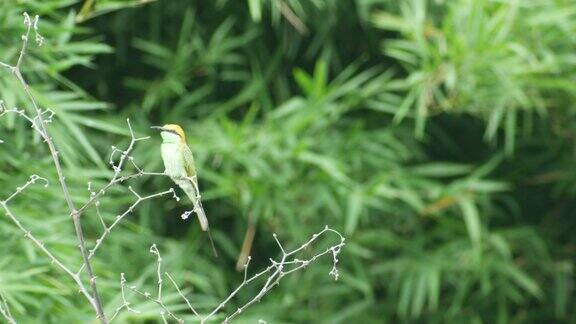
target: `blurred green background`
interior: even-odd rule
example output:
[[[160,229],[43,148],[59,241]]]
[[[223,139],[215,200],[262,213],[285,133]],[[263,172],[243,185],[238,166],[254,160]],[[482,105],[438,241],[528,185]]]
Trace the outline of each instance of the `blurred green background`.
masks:
[[[214,307],[243,279],[235,267],[247,229],[254,227],[253,271],[280,254],[271,236],[275,231],[287,247],[296,247],[327,224],[345,234],[348,242],[340,257],[341,279],[335,282],[327,275],[332,265],[329,257],[289,277],[235,322],[254,323],[260,318],[270,323],[576,323],[573,270],[576,253],[576,144],[576,3],[572,0],[217,0],[213,1],[5,0],[0,2],[0,61],[14,62],[19,50],[23,10],[41,16],[40,31],[47,39],[43,47],[32,46],[22,68],[41,104],[57,112],[50,129],[62,156],[75,200],[80,204],[88,198],[87,182],[99,189],[111,174],[108,162],[112,144],[123,148],[130,141],[125,119],[130,118],[138,136],[152,135],[152,139],[138,144],[134,159],[148,171],[163,171],[159,151],[160,138],[148,126],[166,123],[182,124],[196,158],[204,202],[220,257],[215,259],[194,218],[185,222],[178,216],[190,206],[165,197],[143,203],[113,233],[93,260],[107,314],[120,305],[119,274],[124,271],[129,282],[151,292],[156,288],[155,259],[147,250],[155,242],[164,256],[164,264],[202,312]],[[52,179],[49,187],[36,186],[10,204],[21,220],[63,260],[75,268],[81,264],[73,230],[47,149],[24,121],[11,114],[0,119],[0,197],[5,198],[33,173]],[[94,313],[72,282],[29,242],[6,216],[0,218],[0,288],[16,319],[24,323],[76,323],[93,321]],[[159,307],[130,293],[128,297],[140,314],[122,312],[117,321],[130,323],[159,322]],[[102,201],[102,214],[110,222],[134,201],[125,185],[109,192]],[[0,75],[0,97],[7,105],[30,108],[21,88],[7,70]],[[128,183],[137,191],[147,195],[173,186],[165,178],[141,178]],[[93,209],[82,218],[89,247],[102,231]],[[167,287],[166,304],[185,319],[194,320],[174,290]],[[232,312],[257,293],[257,286],[245,289],[226,309]]]

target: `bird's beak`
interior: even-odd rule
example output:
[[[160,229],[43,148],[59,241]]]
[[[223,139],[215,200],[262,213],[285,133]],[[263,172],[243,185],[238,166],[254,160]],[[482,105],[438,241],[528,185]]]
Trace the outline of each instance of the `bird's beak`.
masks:
[[[149,128],[156,129],[162,131],[164,130],[164,128],[160,126],[152,126]]]

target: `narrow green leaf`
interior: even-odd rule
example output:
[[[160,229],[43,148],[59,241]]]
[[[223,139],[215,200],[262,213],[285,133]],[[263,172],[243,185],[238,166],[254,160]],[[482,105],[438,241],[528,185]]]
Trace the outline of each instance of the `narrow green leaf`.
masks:
[[[481,226],[480,217],[476,206],[472,200],[468,198],[459,199],[459,203],[470,239],[475,246],[477,246],[480,244],[481,234]]]

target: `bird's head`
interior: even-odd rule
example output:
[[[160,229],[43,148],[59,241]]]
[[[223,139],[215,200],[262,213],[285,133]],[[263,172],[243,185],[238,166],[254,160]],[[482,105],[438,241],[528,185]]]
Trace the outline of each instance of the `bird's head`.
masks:
[[[176,143],[180,142],[185,143],[185,134],[183,129],[179,125],[175,124],[167,124],[163,126],[153,126],[150,128],[156,129],[160,131],[164,142],[169,143]]]

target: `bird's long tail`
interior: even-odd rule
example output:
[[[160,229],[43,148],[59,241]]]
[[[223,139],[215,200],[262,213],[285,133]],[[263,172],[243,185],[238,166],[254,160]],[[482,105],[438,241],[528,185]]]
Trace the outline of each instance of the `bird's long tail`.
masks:
[[[209,231],[209,224],[205,213],[201,203],[200,196],[197,189],[197,185],[193,181],[192,179],[187,179],[185,180],[178,180],[177,183],[186,194],[192,202],[194,207],[194,211],[196,214],[201,227],[203,231]]]
[[[215,257],[218,257],[218,253],[216,249],[213,241],[208,223],[208,221],[201,203],[200,198],[199,200],[198,198],[196,203],[194,203],[194,208],[196,212],[199,221],[201,225],[203,231],[205,231],[208,235],[212,250]]]
[[[187,193],[190,198],[192,201],[194,206],[194,210],[196,214],[201,227],[203,231],[209,231],[209,224],[204,210],[201,202],[199,198],[195,198],[197,199],[195,200]]]
[[[209,225],[205,212],[202,205],[201,200],[199,193],[197,184],[192,180],[194,179],[178,180],[177,183],[186,194],[192,202],[194,207],[194,211],[196,214],[202,230],[203,231],[207,232],[211,245],[214,254],[217,258],[218,255],[210,232]]]

